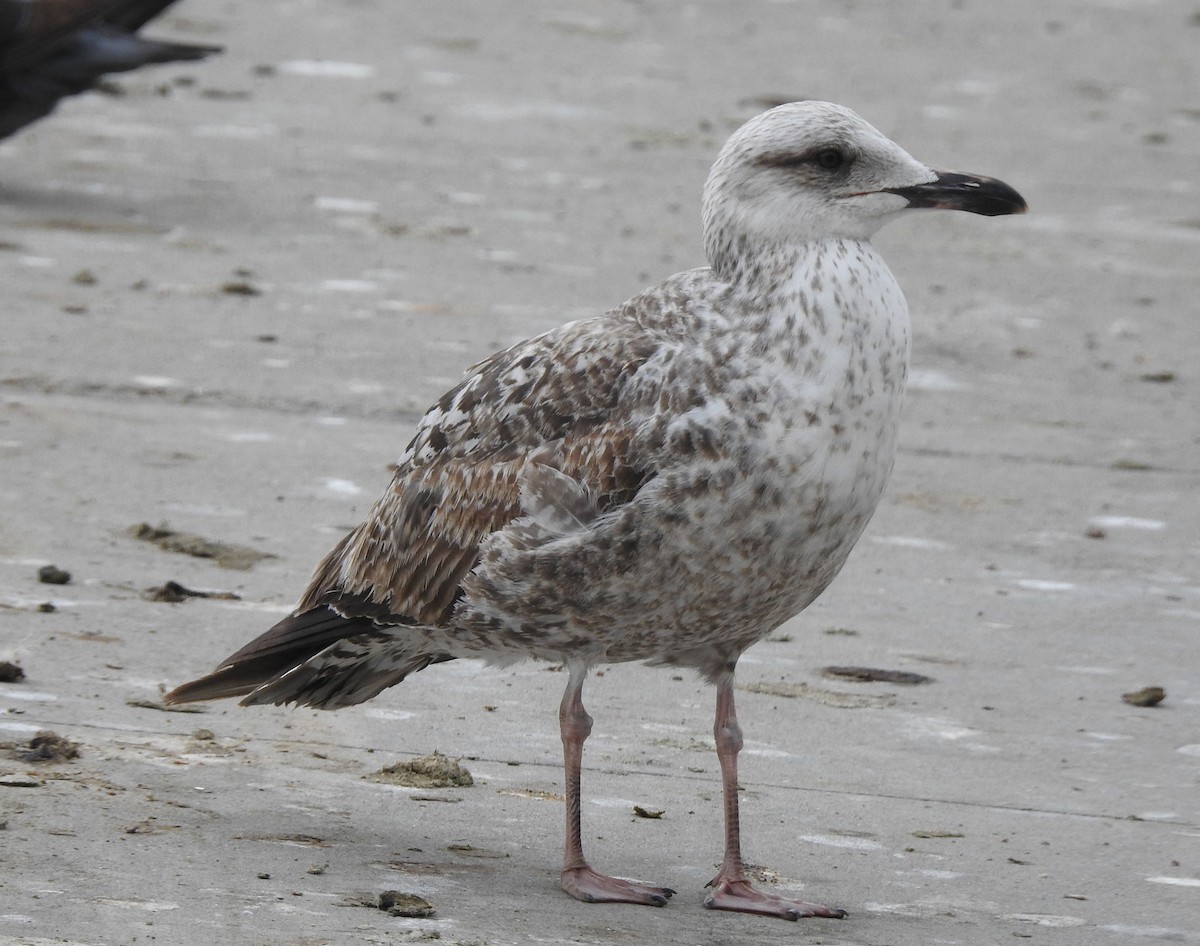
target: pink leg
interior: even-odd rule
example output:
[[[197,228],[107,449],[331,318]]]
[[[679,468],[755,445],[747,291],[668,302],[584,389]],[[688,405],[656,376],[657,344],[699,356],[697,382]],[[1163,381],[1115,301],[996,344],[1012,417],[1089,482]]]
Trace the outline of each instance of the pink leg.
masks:
[[[561,886],[572,897],[587,902],[613,902],[663,906],[674,891],[668,888],[648,886],[604,875],[592,869],[584,857],[581,838],[580,809],[580,782],[583,745],[592,728],[592,720],[583,706],[581,692],[587,670],[586,666],[572,664],[569,668],[570,676],[560,709],[560,728],[564,750],[566,834]]]
[[[844,910],[798,900],[787,899],[753,889],[745,876],[741,854],[737,767],[737,756],[743,745],[742,734],[736,718],[732,669],[718,684],[714,733],[717,753],[722,773],[725,827],[725,852],[719,872],[707,886],[713,888],[703,903],[707,908],[760,914],[794,920],[804,917],[844,918],[846,914]]]

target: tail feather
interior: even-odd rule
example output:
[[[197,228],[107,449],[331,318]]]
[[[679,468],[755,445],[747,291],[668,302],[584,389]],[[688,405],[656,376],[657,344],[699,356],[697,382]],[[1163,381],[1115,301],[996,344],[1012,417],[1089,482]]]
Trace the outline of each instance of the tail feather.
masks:
[[[413,653],[408,646],[394,639],[384,643],[375,635],[358,635],[338,642],[307,661],[248,694],[240,703],[244,706],[267,704],[281,705],[289,703],[323,709],[336,709],[366,701],[432,663],[454,659],[448,654]]]
[[[145,51],[139,50],[126,65],[101,69],[101,61],[89,77],[95,79],[104,71],[119,71],[150,63],[197,59],[221,51],[221,47],[144,39],[136,35],[138,29],[177,0],[32,0],[0,0],[0,72],[10,77],[27,70],[38,72],[44,63],[53,73],[61,72],[64,60],[96,58],[105,45],[105,38],[119,34],[129,41],[128,50],[134,50],[144,43]]]
[[[83,34],[71,48],[70,55],[60,55],[44,63],[41,72],[48,77],[94,81],[106,74],[130,71],[149,65],[162,64],[178,61],[197,61],[219,51],[220,47],[151,39],[113,29],[96,28]]]
[[[330,709],[362,702],[431,663],[451,659],[449,655],[421,650],[419,638],[395,632],[364,617],[345,617],[326,605],[287,617],[221,663],[213,673],[179,686],[163,697],[166,703],[182,703],[244,696],[243,705],[292,703]]]
[[[90,90],[105,74],[134,70],[146,65],[179,61],[193,61],[221,51],[221,47],[146,39],[136,31],[175,0],[0,0],[0,139],[53,112],[60,100]]]

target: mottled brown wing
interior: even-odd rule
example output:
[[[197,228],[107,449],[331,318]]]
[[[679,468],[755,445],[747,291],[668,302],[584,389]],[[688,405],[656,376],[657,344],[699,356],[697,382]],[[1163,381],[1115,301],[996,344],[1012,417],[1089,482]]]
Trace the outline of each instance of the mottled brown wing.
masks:
[[[665,342],[633,320],[612,316],[573,323],[497,354],[481,363],[426,414],[400,462],[391,484],[366,520],[324,558],[299,604],[299,612],[326,605],[348,618],[366,617],[378,623],[436,626],[447,621],[465,576],[477,563],[481,541],[522,514],[518,481],[527,463],[538,463],[564,472],[588,489],[600,510],[628,500],[653,472],[647,457],[636,455],[634,430],[620,409],[636,372]]]
[[[392,483],[363,524],[344,538],[321,562],[294,612],[222,663],[212,674],[181,686],[164,698],[172,703],[244,694],[243,704],[292,702],[331,709],[366,699],[434,661],[453,659],[420,629],[446,624],[488,537],[504,527],[510,544],[538,543],[591,522],[604,511],[629,501],[658,470],[668,421],[703,402],[705,366],[688,366],[702,381],[697,385],[673,385],[692,330],[691,314],[697,305],[721,305],[725,291],[719,284],[710,299],[711,278],[707,270],[694,270],[672,278],[600,318],[569,324],[497,354],[477,365],[426,414],[397,466]]]
[[[655,470],[635,446],[637,428],[625,411],[639,369],[665,342],[633,321],[611,316],[566,326],[490,357],[427,412],[399,463],[391,484],[363,523],[344,538],[320,563],[295,612],[227,658],[212,674],[180,686],[164,698],[171,703],[245,695],[244,703],[291,702],[328,708],[359,702],[432,662],[451,658],[423,645],[418,628],[446,623],[485,538],[522,515],[522,484],[544,519],[565,479],[574,486],[560,495],[563,516],[590,516],[630,499]],[[413,626],[411,640],[386,629]],[[547,468],[566,474],[555,483]]]

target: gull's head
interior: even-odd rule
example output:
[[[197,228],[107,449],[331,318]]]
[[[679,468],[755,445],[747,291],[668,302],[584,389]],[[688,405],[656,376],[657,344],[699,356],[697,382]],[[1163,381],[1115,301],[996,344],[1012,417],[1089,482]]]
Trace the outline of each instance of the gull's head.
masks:
[[[719,273],[747,249],[795,245],[833,239],[865,240],[890,219],[909,209],[937,207],[990,215],[1023,213],[1026,202],[1009,186],[992,178],[935,171],[911,156],[851,110],[828,102],[804,101],[778,106],[751,119],[731,136],[715,162],[705,187],[703,210],[706,246],[710,261]]]

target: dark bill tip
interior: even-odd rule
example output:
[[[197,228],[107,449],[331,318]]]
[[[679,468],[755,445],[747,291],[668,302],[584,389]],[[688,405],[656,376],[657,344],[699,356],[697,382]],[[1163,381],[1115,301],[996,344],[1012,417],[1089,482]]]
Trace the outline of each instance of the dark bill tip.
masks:
[[[959,210],[989,216],[1025,213],[1027,209],[1027,203],[1014,188],[999,180],[987,177],[950,172],[936,172],[938,178],[932,182],[899,188],[891,188],[887,191],[904,197],[912,208],[927,208]]]

